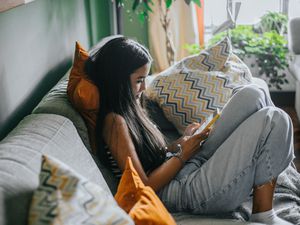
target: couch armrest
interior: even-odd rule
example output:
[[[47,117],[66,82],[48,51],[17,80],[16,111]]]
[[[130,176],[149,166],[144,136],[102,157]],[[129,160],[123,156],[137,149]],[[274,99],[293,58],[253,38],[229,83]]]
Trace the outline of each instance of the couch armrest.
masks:
[[[289,22],[288,30],[289,42],[289,46],[290,50],[296,54],[300,54],[300,17],[298,17],[291,19]]]
[[[292,58],[294,59],[290,62],[290,66],[289,68],[291,72],[294,76],[295,79],[299,81],[300,81],[300,54],[298,55],[296,55]],[[299,44],[300,46],[300,43]]]

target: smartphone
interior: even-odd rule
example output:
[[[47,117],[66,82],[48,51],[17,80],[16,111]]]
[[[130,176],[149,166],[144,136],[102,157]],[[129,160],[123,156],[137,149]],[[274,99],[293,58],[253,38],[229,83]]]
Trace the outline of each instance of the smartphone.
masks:
[[[217,108],[214,112],[214,113],[209,116],[201,126],[197,129],[193,135],[199,134],[200,133],[204,130],[211,127],[217,120],[220,117],[221,113],[219,108]]]

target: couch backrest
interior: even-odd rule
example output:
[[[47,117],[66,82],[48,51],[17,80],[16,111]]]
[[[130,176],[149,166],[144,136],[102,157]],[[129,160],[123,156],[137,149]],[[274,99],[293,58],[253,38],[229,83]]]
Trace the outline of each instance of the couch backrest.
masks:
[[[83,142],[89,151],[91,148],[89,143],[89,139],[86,126],[84,121],[78,112],[73,108],[71,104],[68,100],[66,92],[70,70],[69,70],[66,75],[62,77],[60,81],[47,93],[41,101],[35,108],[31,113],[38,114],[44,113],[49,114],[54,114],[63,116],[70,119],[73,123],[77,130]]]
[[[44,154],[50,155],[65,163],[77,172],[95,183],[101,186],[106,190],[108,194],[111,194],[107,185],[92,157],[82,142],[72,122],[68,119],[59,115],[47,114],[31,114],[23,119],[19,125],[0,143],[0,189],[5,196],[5,208],[8,224],[26,224],[27,218],[28,210],[33,192],[37,187],[39,183],[39,174],[41,166],[41,155]]]
[[[91,152],[91,148],[88,134],[87,127],[83,119],[76,109],[72,106],[67,96],[67,86],[69,77],[70,69],[61,79],[44,97],[41,101],[35,108],[32,113],[35,114],[43,114],[45,113],[50,114],[54,114],[63,116],[71,120],[74,125],[86,148]],[[92,156],[97,165],[105,179],[110,189],[113,194],[116,192],[118,181],[114,176],[111,171],[106,168],[97,158],[96,156]]]

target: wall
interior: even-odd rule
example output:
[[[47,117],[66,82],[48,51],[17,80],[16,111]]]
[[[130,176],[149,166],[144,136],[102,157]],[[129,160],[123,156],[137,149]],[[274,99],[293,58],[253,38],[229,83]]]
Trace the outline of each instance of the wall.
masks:
[[[0,13],[0,105],[0,140],[26,115],[35,107],[42,97],[61,77],[69,68],[71,64],[74,48],[75,41],[78,40],[87,48],[94,44],[102,37],[110,34],[109,9],[108,0],[57,0],[53,1],[45,0],[35,0],[34,2]]]
[[[122,25],[121,26],[122,28],[121,33],[125,36],[132,38],[133,38],[142,44],[148,47],[148,21],[143,22],[139,21],[138,16],[134,13],[136,12],[132,12],[132,2],[134,1],[125,1],[124,6],[124,7],[121,11],[121,21]]]

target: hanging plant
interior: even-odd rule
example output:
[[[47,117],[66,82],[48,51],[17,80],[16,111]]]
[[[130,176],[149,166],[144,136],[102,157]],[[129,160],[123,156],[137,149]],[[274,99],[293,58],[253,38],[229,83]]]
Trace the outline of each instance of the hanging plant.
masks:
[[[125,2],[132,2],[132,8],[131,6],[132,12],[137,12],[139,20],[142,22],[144,22],[147,17],[148,19],[148,14],[152,12],[153,12],[152,9],[153,5],[155,4],[153,0],[115,0],[115,1],[119,7],[123,7]],[[200,7],[201,7],[201,1],[199,0],[184,0],[186,4],[190,4],[192,2],[196,4]],[[171,7],[172,3],[176,1],[177,0],[163,0],[165,3],[167,9],[169,9]],[[178,0],[181,1],[183,0]]]
[[[268,32],[272,31],[276,31],[278,34],[282,35],[286,33],[287,33],[287,29],[288,19],[287,15],[281,13],[275,12],[269,12],[262,16],[259,23],[258,25],[257,23],[256,30],[260,33]]]

